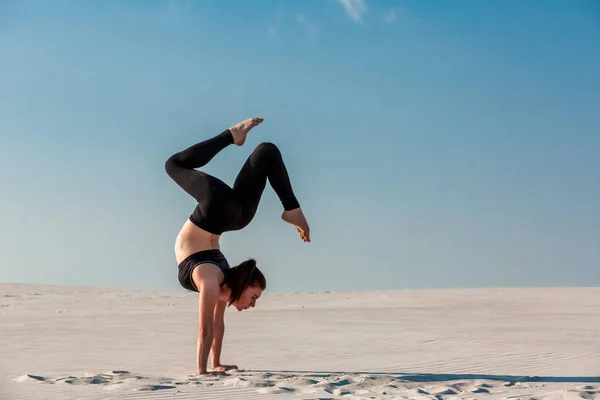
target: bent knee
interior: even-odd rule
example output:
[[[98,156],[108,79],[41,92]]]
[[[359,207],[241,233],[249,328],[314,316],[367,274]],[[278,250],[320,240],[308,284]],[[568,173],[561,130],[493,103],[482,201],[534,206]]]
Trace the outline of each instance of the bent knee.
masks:
[[[164,165],[165,170],[168,175],[172,177],[174,172],[178,169],[178,166],[174,155],[167,159]]]
[[[280,153],[279,149],[274,143],[270,142],[262,142],[257,146],[256,151],[263,153]]]

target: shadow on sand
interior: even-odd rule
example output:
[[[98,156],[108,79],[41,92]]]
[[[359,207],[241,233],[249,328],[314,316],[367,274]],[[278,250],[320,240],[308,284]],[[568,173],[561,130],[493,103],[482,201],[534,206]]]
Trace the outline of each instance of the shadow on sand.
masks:
[[[287,374],[308,376],[327,377],[333,375],[345,375],[343,374],[355,375],[388,376],[407,381],[416,382],[435,382],[465,380],[494,380],[507,382],[514,384],[521,382],[541,382],[564,383],[600,383],[600,376],[590,376],[580,377],[574,376],[570,377],[566,376],[529,376],[507,375],[473,374],[441,374],[419,373],[397,372],[354,371],[312,371],[290,370],[257,370],[253,369],[244,371],[248,372],[278,374]]]

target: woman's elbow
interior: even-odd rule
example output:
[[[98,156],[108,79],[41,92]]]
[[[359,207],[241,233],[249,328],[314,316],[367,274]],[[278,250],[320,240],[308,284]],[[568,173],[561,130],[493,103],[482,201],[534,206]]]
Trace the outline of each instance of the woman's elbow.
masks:
[[[198,334],[199,338],[203,339],[210,338],[214,336],[214,331],[213,327],[203,326],[205,327],[200,326],[202,327],[199,327]]]
[[[213,327],[213,331],[215,334],[219,334],[224,332],[225,328],[225,324],[223,323],[218,323],[216,322]]]

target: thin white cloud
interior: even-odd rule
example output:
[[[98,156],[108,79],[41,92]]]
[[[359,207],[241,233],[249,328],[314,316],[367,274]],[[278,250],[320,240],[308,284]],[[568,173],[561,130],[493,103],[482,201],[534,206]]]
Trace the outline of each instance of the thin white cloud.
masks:
[[[396,6],[390,9],[389,9],[387,13],[382,13],[382,19],[385,23],[392,24],[400,21],[402,23],[420,24],[424,21],[414,13],[414,11],[407,7],[403,6]]]
[[[183,13],[188,12],[191,6],[190,2],[187,0],[170,0],[167,4],[167,8],[168,12],[175,13]]]
[[[268,35],[271,37],[275,37],[277,30],[277,28],[280,24],[283,18],[283,11],[280,4],[277,10],[275,16],[275,22],[267,28]]]
[[[344,8],[348,16],[353,20],[358,23],[362,23],[363,19],[363,15],[367,12],[367,8],[366,4],[364,0],[338,0],[339,4]]]
[[[309,21],[304,14],[297,14],[296,17],[296,21],[305,28],[306,32],[309,37],[314,38],[317,36],[317,29],[316,25]]]
[[[397,21],[398,17],[396,10],[393,8],[389,10],[383,17],[384,22],[389,23],[393,23]]]

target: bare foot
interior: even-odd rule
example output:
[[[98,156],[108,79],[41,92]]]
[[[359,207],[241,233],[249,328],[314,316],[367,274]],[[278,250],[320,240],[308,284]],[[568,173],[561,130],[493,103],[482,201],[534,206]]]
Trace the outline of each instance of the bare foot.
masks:
[[[247,133],[254,127],[263,122],[264,118],[250,118],[237,124],[230,128],[233,137],[234,143],[239,146],[243,145],[246,139]]]
[[[295,226],[296,229],[300,235],[301,239],[306,242],[310,242],[310,230],[307,222],[301,208],[297,208],[289,211],[284,211],[281,216],[283,220]]]

